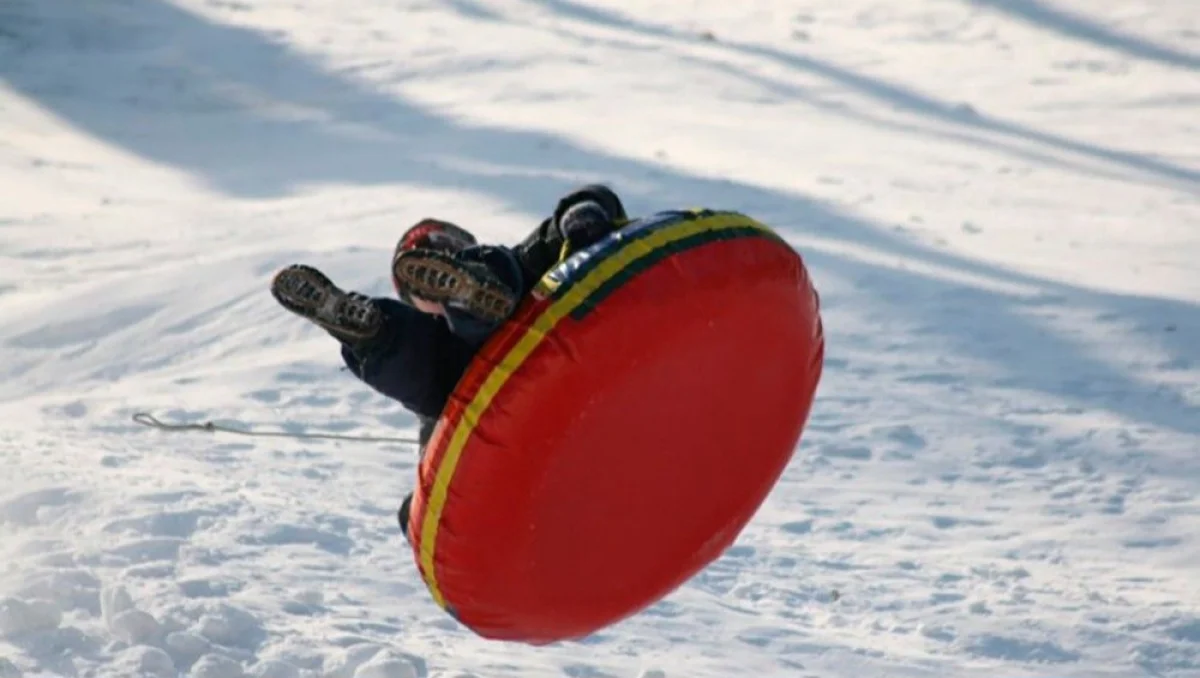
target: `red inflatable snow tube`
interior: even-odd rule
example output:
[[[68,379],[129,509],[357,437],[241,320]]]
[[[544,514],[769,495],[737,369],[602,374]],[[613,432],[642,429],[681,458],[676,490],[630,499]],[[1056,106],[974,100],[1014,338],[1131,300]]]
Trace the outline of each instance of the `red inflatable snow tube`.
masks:
[[[800,256],[768,228],[740,213],[699,210],[665,213],[633,223],[550,271],[509,321],[485,345],[458,386],[427,447],[406,528],[419,569],[434,600],[480,637],[539,645],[587,636],[662,599],[722,554],[732,544],[775,485],[799,443],[822,371],[824,342],[817,297]]]

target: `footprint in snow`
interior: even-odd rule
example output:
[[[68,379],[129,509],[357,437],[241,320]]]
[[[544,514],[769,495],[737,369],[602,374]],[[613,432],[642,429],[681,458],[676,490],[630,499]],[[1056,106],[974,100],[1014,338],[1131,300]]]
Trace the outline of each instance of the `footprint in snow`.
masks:
[[[24,527],[28,527],[47,523],[67,509],[82,502],[84,497],[81,493],[66,487],[50,487],[21,493],[0,500],[0,524],[9,523]]]

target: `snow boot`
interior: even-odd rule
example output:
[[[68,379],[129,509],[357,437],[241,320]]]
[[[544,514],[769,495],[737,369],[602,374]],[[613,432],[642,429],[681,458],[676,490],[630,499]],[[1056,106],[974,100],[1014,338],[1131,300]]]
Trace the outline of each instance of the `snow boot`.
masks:
[[[383,314],[370,298],[359,293],[343,291],[335,285],[322,273],[313,267],[298,264],[285,267],[275,275],[270,288],[273,296],[284,308],[320,326],[340,341],[353,344],[373,338],[379,333],[383,323]]]
[[[460,309],[489,323],[501,322],[508,317],[517,304],[516,293],[481,262],[458,259],[447,253],[426,249],[418,248],[399,252],[393,262],[393,281],[400,294]]]
[[[409,541],[408,528],[408,524],[411,518],[411,505],[414,497],[414,493],[410,492],[403,499],[397,513],[397,517],[400,529],[405,539]]]

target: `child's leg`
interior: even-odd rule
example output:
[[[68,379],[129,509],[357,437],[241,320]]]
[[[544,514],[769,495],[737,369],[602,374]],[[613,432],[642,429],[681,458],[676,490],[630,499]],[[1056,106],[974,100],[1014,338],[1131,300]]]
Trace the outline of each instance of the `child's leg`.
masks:
[[[416,415],[420,425],[418,443],[421,458],[448,398],[474,356],[475,346],[453,331],[445,318],[424,313],[393,299],[375,298],[341,290],[315,268],[293,265],[276,275],[271,290],[276,299],[287,309],[319,325],[339,341],[344,362],[353,374],[378,392],[397,401]],[[397,514],[402,530],[406,530],[413,493],[409,492],[404,498]]]
[[[380,336],[368,342],[343,343],[342,356],[350,371],[381,394],[399,401],[420,417],[437,420],[453,391],[475,354],[475,347],[452,331],[446,319],[424,313],[393,299],[377,298],[371,300],[381,311],[385,319]]]
[[[273,281],[272,292],[284,307],[322,327],[340,342],[343,360],[353,374],[378,392],[397,401],[420,417],[436,419],[474,354],[474,347],[452,332],[445,319],[422,313],[393,299],[373,298],[353,292],[343,291],[317,270],[307,266],[292,266],[280,272]]]

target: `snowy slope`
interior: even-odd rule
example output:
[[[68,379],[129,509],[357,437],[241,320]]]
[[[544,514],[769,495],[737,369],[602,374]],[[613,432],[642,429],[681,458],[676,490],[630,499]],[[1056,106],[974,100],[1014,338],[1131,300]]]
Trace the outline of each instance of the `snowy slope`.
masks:
[[[382,677],[632,677],[649,670],[683,678],[752,675],[833,678],[1200,676],[1200,139],[1200,15],[1193,0],[1102,3],[1079,0],[811,0],[421,0],[310,2],[275,0],[4,0],[0,19],[0,676]],[[385,295],[387,258],[399,230],[423,215],[451,217],[489,239],[515,242],[574,184],[609,181],[637,212],[698,204],[743,210],[780,228],[806,257],[824,299],[829,361],[809,430],[789,472],[734,550],[661,604],[584,642],[538,649],[484,642],[458,627],[431,603],[391,515],[413,478],[414,451],[406,445],[154,432],[129,421],[142,409],[176,422],[213,420],[253,430],[411,436],[413,418],[342,373],[330,339],[275,307],[265,288],[274,270],[295,260],[316,264],[345,286]]]

